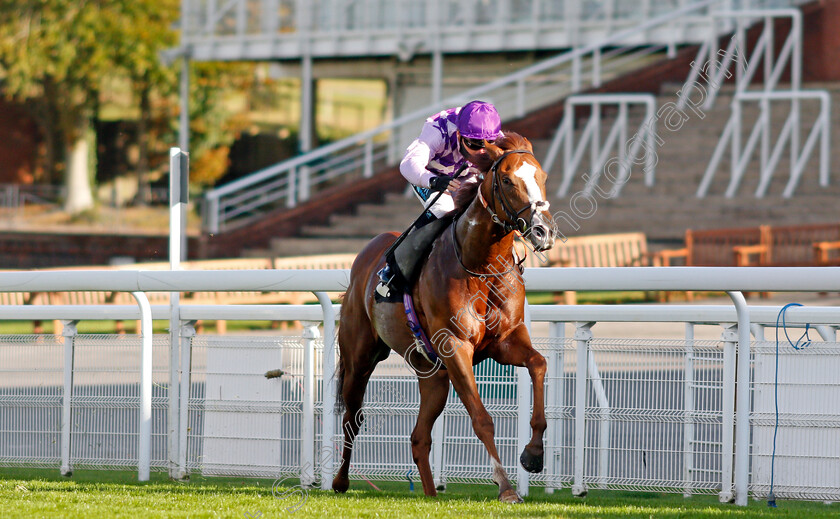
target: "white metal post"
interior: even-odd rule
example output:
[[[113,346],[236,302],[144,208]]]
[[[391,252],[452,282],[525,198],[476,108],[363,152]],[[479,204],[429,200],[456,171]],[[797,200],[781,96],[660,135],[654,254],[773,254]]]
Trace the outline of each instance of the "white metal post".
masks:
[[[286,206],[289,208],[295,207],[297,203],[298,194],[296,190],[297,182],[297,177],[299,168],[290,168],[287,174],[287,195]]]
[[[571,84],[572,92],[577,92],[581,90],[582,62],[580,53],[576,53],[572,59],[572,75]]]
[[[321,473],[321,490],[330,490],[334,472],[334,450],[333,440],[336,429],[336,413],[335,404],[337,396],[336,378],[333,376],[336,370],[335,322],[336,318],[334,307],[326,292],[314,292],[322,308],[324,332],[322,366],[323,407],[322,418],[322,435],[320,467]]]
[[[546,378],[547,382],[546,401],[546,409],[552,409],[556,416],[548,418],[547,437],[545,443],[545,462],[546,472],[548,477],[545,488],[545,493],[553,493],[555,489],[561,488],[557,459],[558,446],[563,419],[562,415],[557,417],[564,402],[564,382],[565,322],[550,322],[549,327],[549,338],[560,343],[559,348],[549,349],[548,353]]]
[[[310,198],[311,167],[303,165],[298,170],[299,172],[297,200],[304,202]]]
[[[446,490],[446,480],[444,470],[444,436],[446,420],[446,414],[442,412],[433,426],[432,433],[432,449],[433,481],[436,489],[441,490]]]
[[[301,469],[300,474],[300,484],[304,487],[310,487],[314,482],[314,468],[315,464],[314,453],[315,438],[314,421],[314,395],[315,385],[314,362],[314,342],[320,335],[317,322],[307,321],[303,323],[303,346],[304,350],[302,407],[300,462]]]
[[[439,39],[437,34],[432,34],[431,37],[434,43],[434,48],[432,52],[432,89],[431,104],[435,105],[439,104],[442,98],[443,66],[443,54],[439,44]]]
[[[590,322],[577,322],[576,327],[575,338],[577,345],[576,372],[575,436],[574,459],[574,480],[572,488],[572,495],[582,496],[588,493],[584,481],[585,414],[586,402],[589,343],[592,337],[591,327],[596,323]]]
[[[576,106],[567,98],[564,107],[564,116],[563,120],[564,130],[563,135],[565,139],[563,170],[563,180],[561,190],[557,196],[565,196],[571,186],[574,176],[574,172],[571,166],[574,147],[575,117]]]
[[[314,128],[314,120],[313,116],[314,110],[313,71],[312,56],[307,52],[301,57],[301,79],[299,137],[299,148],[302,153],[309,152],[312,148],[312,136]]]
[[[683,493],[684,497],[688,497],[692,494],[694,475],[694,444],[695,438],[694,415],[695,410],[694,403],[695,396],[694,391],[694,323],[685,323],[685,346],[684,369],[684,423],[683,446],[683,476],[684,488]]]
[[[735,428],[735,503],[739,506],[746,506],[748,502],[750,436],[750,414],[751,409],[750,398],[751,381],[750,376],[751,371],[750,352],[750,313],[743,294],[738,291],[729,291],[728,294],[735,305],[738,318],[737,381],[737,391],[736,404],[737,414]]]
[[[188,194],[188,154],[183,152],[178,148],[170,148],[170,182],[169,258],[170,270],[177,271],[181,269],[180,262],[186,255],[186,240],[185,225]],[[179,443],[179,383],[180,305],[180,292],[170,292],[170,321],[169,325],[170,347],[170,366],[168,422],[167,427],[167,454],[169,465],[168,469],[170,478],[178,478],[183,469],[178,467]]]
[[[179,126],[179,148],[185,151],[189,150],[190,135],[189,120],[189,66],[190,62],[188,49],[184,49],[180,79],[180,103]]]
[[[365,141],[364,148],[364,159],[363,174],[364,178],[368,178],[372,177],[374,173],[373,166],[373,153],[374,143],[373,139],[369,139]]]
[[[62,403],[61,440],[61,466],[60,471],[62,475],[67,476],[72,475],[72,468],[70,460],[71,450],[72,398],[73,388],[74,354],[74,345],[77,334],[77,321],[68,320],[63,322],[63,328],[62,333],[64,344],[64,382]]]
[[[593,390],[600,409],[600,424],[598,464],[598,479],[600,488],[606,488],[609,472],[610,449],[611,435],[611,409],[595,358],[590,349],[588,356],[587,368],[589,377],[592,382]]]
[[[531,382],[529,373],[527,368],[523,367],[516,367],[517,383],[517,453],[522,453],[530,439],[531,433],[530,424],[531,398]],[[528,495],[529,491],[529,473],[517,462],[517,491],[523,497]]]
[[[719,495],[719,501],[725,503],[733,501],[733,472],[735,409],[736,346],[738,339],[737,324],[726,323],[721,338],[724,348],[722,417],[721,434],[722,441],[721,454],[721,491]]]
[[[527,368],[523,367],[516,367],[517,381],[517,452],[522,453],[530,440],[531,435],[530,422],[532,393],[531,392],[531,379]],[[527,496],[529,492],[529,473],[519,464],[517,464],[517,491],[522,496]],[[530,307],[526,300],[524,307],[524,318],[530,336],[531,324]]]
[[[819,182],[820,186],[825,187],[829,186],[830,143],[831,121],[831,105],[830,98],[827,92],[823,91],[821,97],[821,116],[819,120],[822,127],[820,150],[820,175]]]
[[[151,450],[152,400],[152,371],[153,367],[152,358],[153,335],[151,307],[145,292],[136,291],[132,293],[140,308],[141,314],[141,354],[140,377],[140,400],[138,446],[138,481],[149,481]]]
[[[193,339],[195,335],[195,321],[186,321],[179,327],[181,356],[180,365],[180,382],[179,435],[179,452],[178,461],[179,471],[177,479],[185,479],[189,473],[187,465],[189,419],[189,411],[191,380],[191,350]]]
[[[593,87],[601,87],[601,49],[599,48],[594,50],[593,54],[592,75],[592,79]]]

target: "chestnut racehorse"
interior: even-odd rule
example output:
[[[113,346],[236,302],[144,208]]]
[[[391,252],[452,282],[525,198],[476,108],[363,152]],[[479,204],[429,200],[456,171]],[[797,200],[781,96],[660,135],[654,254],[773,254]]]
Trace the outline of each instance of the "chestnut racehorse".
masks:
[[[438,358],[423,353],[408,325],[403,302],[375,302],[374,291],[378,281],[377,272],[384,264],[383,252],[398,238],[396,233],[379,234],[358,255],[351,268],[350,282],[342,304],[339,333],[340,358],[338,372],[339,399],[346,407],[342,423],[345,439],[341,466],[331,485],[336,492],[345,492],[349,486],[349,465],[354,441],[363,419],[361,410],[366,386],[377,363],[387,358],[391,349],[401,354],[419,377],[420,407],[416,425],[411,435],[412,455],[420,474],[425,495],[437,495],[429,460],[432,426],[445,407],[450,380],[472,420],[473,429],[491,457],[492,478],[499,487],[499,500],[506,502],[521,502],[501,463],[494,441],[494,423],[480,399],[472,367],[488,357],[501,364],[527,367],[533,384],[532,437],[519,458],[523,467],[532,473],[543,470],[543,434],[546,428],[544,393],[545,358],[533,348],[524,320],[524,285],[513,252],[516,231],[522,234],[538,252],[551,248],[554,242],[553,226],[545,196],[546,174],[534,156],[530,142],[518,134],[508,133],[485,149],[489,162],[478,182],[461,187],[456,197],[469,204],[439,237],[428,254],[412,293],[417,315]]]

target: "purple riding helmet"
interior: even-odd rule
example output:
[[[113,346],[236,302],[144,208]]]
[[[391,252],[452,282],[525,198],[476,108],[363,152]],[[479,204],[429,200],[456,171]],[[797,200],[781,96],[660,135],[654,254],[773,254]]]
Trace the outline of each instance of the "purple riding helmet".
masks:
[[[497,138],[501,129],[501,124],[500,117],[495,107],[489,103],[475,100],[464,105],[459,111],[457,121],[457,127],[461,136],[471,139],[480,139],[493,140]]]

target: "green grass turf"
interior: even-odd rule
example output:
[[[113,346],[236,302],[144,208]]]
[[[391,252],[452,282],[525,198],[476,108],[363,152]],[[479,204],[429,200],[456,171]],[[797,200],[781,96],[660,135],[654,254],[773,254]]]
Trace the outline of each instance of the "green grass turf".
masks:
[[[422,517],[455,517],[638,518],[827,518],[840,516],[840,504],[780,501],[777,509],[769,508],[764,501],[751,501],[747,508],[718,503],[715,496],[696,496],[686,499],[679,495],[645,492],[594,491],[584,498],[572,497],[568,488],[548,495],[540,488],[534,488],[523,505],[510,505],[496,502],[496,488],[491,485],[450,484],[448,490],[435,498],[425,498],[417,481],[414,492],[409,492],[407,482],[376,482],[379,491],[363,481],[352,481],[348,494],[338,495],[330,491],[300,490],[291,479],[275,489],[276,496],[272,494],[272,481],[241,478],[210,478],[195,476],[188,482],[173,482],[161,473],[153,473],[150,482],[137,483],[135,473],[107,471],[77,471],[70,479],[59,476],[57,470],[10,468],[0,468],[0,518],[65,517],[69,518],[130,517],[157,518],[169,517],[212,518],[275,517],[383,517],[395,519]]]

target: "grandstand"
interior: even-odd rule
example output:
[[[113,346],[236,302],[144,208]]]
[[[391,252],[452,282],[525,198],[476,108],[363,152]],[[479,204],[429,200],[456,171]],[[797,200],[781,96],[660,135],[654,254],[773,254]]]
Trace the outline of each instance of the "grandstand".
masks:
[[[293,72],[324,78],[334,64],[338,74],[347,74],[334,58],[352,62],[361,73],[383,74],[382,56],[397,56],[404,72],[390,71],[402,80],[392,83],[394,120],[382,127],[310,152],[206,193],[204,255],[215,256],[237,250],[248,256],[358,251],[365,242],[379,232],[405,229],[419,211],[420,205],[404,196],[405,184],[394,167],[407,143],[415,136],[426,115],[477,96],[495,102],[508,128],[522,133],[534,143],[537,158],[550,167],[549,192],[552,210],[576,215],[562,232],[567,235],[636,231],[645,232],[655,249],[680,243],[686,229],[827,222],[834,218],[831,208],[838,189],[830,174],[830,164],[837,164],[836,150],[830,152],[830,127],[838,127],[829,102],[837,97],[840,74],[828,49],[833,39],[824,20],[840,17],[839,2],[645,2],[642,10],[626,9],[628,2],[581,2],[576,10],[544,11],[552,2],[526,1],[474,2],[491,13],[472,19],[458,17],[469,9],[442,2],[457,15],[444,23],[436,40],[429,35],[437,18],[427,13],[405,26],[407,6],[431,6],[434,2],[390,2],[372,19],[377,2],[347,2],[341,10],[358,14],[341,22],[324,14],[322,2],[313,2],[309,13],[285,10],[277,33],[274,26],[249,24],[257,7],[245,1],[229,3],[214,13],[208,3],[199,14],[189,2],[185,19],[209,21],[186,31],[183,44],[192,48],[191,60],[274,59]],[[602,104],[595,128],[587,124],[593,105],[577,105],[572,130],[574,146],[553,142],[563,129],[564,103],[574,94],[648,94],[656,110],[657,160],[654,173],[637,166],[618,196],[598,196],[605,182],[587,187],[584,179],[620,150],[616,142],[638,133],[646,115],[643,105]],[[714,103],[681,107],[683,122],[676,131],[663,122],[663,107],[681,102],[678,93],[690,84],[704,84],[689,64],[710,62],[717,58],[720,90],[708,88]],[[510,55],[521,70],[477,86],[474,72],[460,82],[454,70],[499,72]],[[573,212],[574,194],[584,192],[597,203],[597,210]],[[536,27],[530,39],[523,37],[522,26]],[[737,154],[738,172],[730,166],[733,146]],[[812,97],[791,99],[788,92],[804,92]],[[573,158],[579,159],[573,172],[565,172]],[[727,130],[734,122],[737,104],[738,130]],[[435,102],[418,110],[422,98]]]

